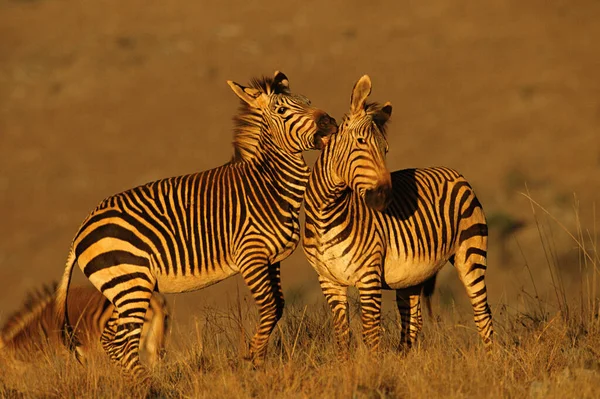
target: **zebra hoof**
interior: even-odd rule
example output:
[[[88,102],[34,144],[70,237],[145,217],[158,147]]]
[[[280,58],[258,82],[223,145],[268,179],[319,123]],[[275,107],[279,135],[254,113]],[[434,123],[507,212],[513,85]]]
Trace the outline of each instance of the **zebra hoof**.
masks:
[[[249,353],[242,358],[255,370],[263,368],[264,364],[264,358],[253,353]]]
[[[413,346],[407,343],[400,343],[397,349],[397,351],[400,357],[406,357],[411,350]]]

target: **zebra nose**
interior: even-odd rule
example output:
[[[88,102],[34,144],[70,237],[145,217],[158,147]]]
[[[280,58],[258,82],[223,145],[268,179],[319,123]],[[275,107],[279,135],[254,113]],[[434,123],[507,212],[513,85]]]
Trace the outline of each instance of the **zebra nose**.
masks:
[[[318,117],[316,124],[318,129],[315,135],[315,145],[319,150],[326,146],[329,141],[330,135],[337,132],[337,124],[334,118],[330,117],[328,114],[324,113]]]
[[[336,132],[337,132],[337,124],[334,118],[330,117],[328,114],[324,113],[318,118],[317,123],[319,130],[327,134],[332,134]]]
[[[379,184],[376,188],[367,190],[365,194],[365,203],[374,210],[381,211],[385,210],[389,204],[391,200],[391,184],[387,183]]]

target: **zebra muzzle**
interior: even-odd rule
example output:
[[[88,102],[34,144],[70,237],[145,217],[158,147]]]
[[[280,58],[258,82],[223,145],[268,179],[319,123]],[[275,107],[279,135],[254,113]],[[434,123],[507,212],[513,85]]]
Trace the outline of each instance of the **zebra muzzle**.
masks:
[[[373,209],[378,211],[382,211],[386,209],[390,202],[391,198],[391,184],[382,184],[373,189],[366,190],[364,198],[367,205]]]
[[[336,133],[338,129],[335,119],[326,114],[322,114],[317,121],[317,127],[318,129],[314,137],[314,144],[317,149],[323,149],[327,145],[330,140],[330,136]]]

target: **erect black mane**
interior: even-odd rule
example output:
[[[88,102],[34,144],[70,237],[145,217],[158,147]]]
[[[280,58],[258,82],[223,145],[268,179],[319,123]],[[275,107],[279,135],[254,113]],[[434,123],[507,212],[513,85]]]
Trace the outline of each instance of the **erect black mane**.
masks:
[[[288,87],[283,85],[280,83],[274,85],[274,77],[263,76],[259,78],[253,78],[250,83],[250,87],[256,89],[260,90],[266,94],[284,94],[288,95],[291,93]]]

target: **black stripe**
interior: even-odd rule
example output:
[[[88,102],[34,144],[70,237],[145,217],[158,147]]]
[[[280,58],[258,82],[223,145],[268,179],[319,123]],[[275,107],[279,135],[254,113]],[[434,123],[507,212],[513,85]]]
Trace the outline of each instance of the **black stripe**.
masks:
[[[473,264],[472,264],[467,272],[467,274],[469,274],[475,270],[479,269],[485,271],[487,266],[479,263],[475,263]]]
[[[110,223],[97,227],[89,233],[80,241],[75,249],[76,256],[78,257],[86,250],[95,243],[103,238],[109,237],[118,239],[129,243],[142,251],[150,252],[149,246],[144,242],[133,232],[120,225],[114,223]],[[94,217],[95,220],[100,220],[111,217],[116,217],[124,219],[122,213],[114,211],[109,211],[102,214],[101,217]]]
[[[143,273],[139,272],[133,272],[135,273],[130,273],[116,277],[103,284],[100,290],[104,293],[107,290],[115,287],[120,284],[126,283],[132,280],[137,279],[142,279],[150,283],[151,282],[147,275]],[[112,299],[114,301],[116,297]]]
[[[471,287],[472,287],[479,283],[483,281],[485,277],[483,276],[485,275],[481,275],[472,281],[466,286]]]
[[[134,255],[129,252],[120,250],[114,250],[102,253],[90,260],[85,266],[84,273],[88,278],[93,274],[101,270],[115,266],[124,265],[149,266],[149,262],[148,259]]]
[[[146,288],[148,287],[138,286],[134,286],[127,289],[120,291],[113,299],[114,304],[115,302],[115,306],[122,306],[120,305],[122,304],[118,303],[121,298],[135,292],[136,293],[153,293],[152,289]],[[138,296],[134,298],[139,298],[139,296]]]
[[[475,247],[469,247],[466,252],[465,259],[466,260],[468,260],[471,255],[479,255],[485,258],[486,258],[487,254],[487,252],[486,250]]]
[[[478,223],[479,224],[474,224],[465,230],[462,231],[459,240],[459,244],[461,244],[465,241],[475,236],[480,236],[484,237],[488,235],[488,230],[486,224]]]

